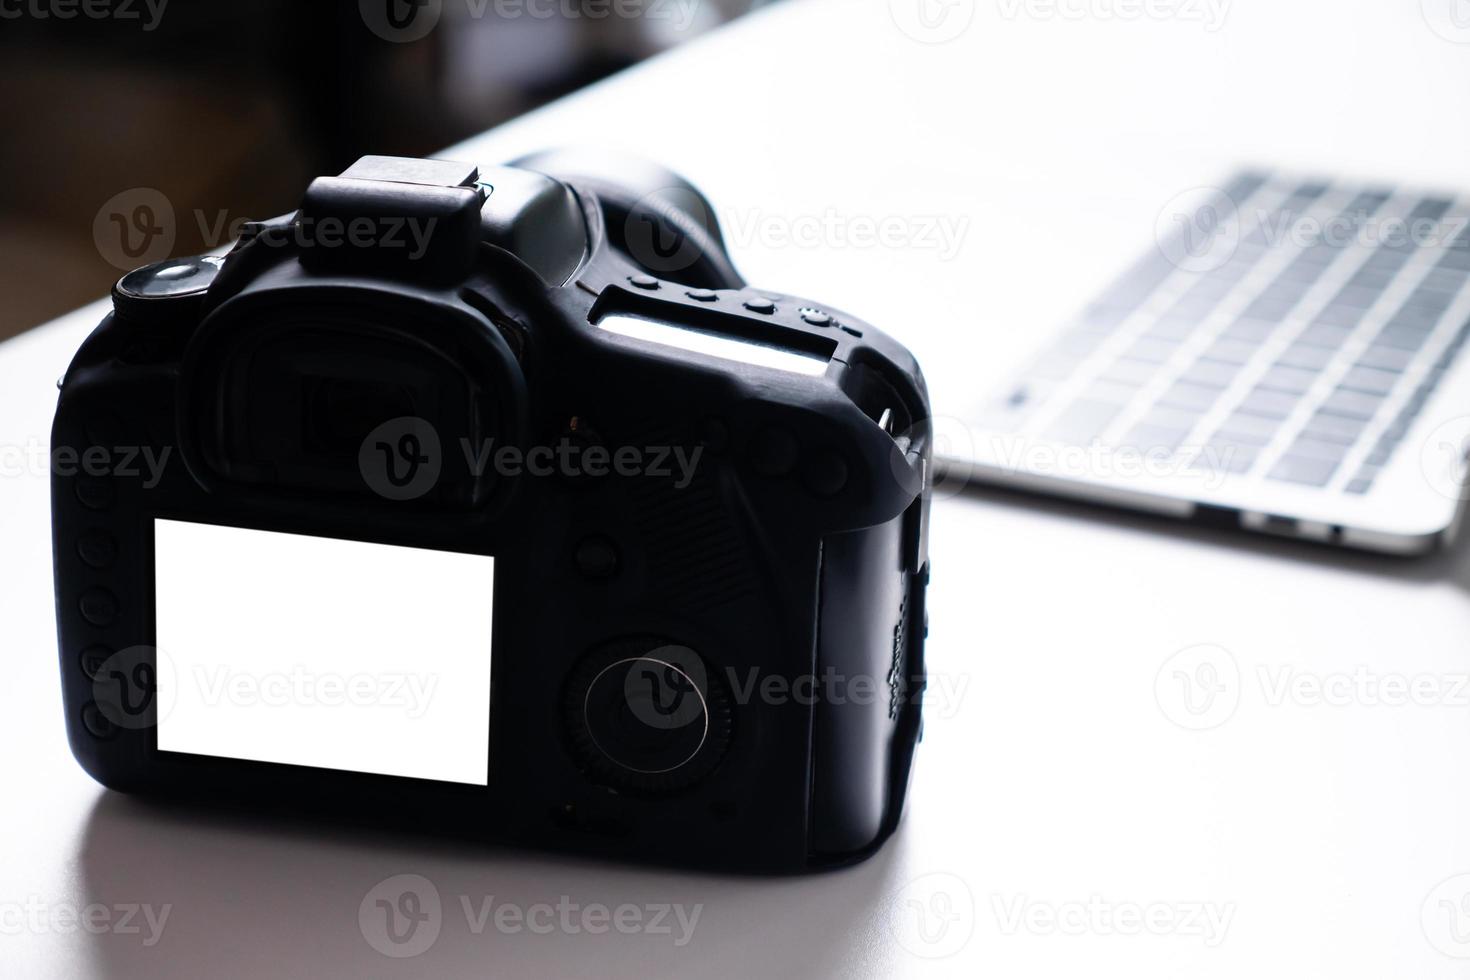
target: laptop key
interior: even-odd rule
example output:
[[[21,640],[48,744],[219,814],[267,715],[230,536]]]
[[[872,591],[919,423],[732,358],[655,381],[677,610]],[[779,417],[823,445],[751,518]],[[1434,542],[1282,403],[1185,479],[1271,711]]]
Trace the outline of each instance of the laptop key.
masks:
[[[1339,387],[1320,406],[1319,411],[1327,414],[1344,416],[1366,420],[1370,419],[1375,415],[1383,400],[1383,396],[1366,393]]]
[[[1413,359],[1414,355],[1413,351],[1379,345],[1375,343],[1367,348],[1358,359],[1357,363],[1363,366],[1392,371],[1403,371]]]
[[[1122,405],[1086,399],[1079,399],[1067,405],[1051,423],[1045,433],[1045,437],[1053,441],[1073,445],[1088,445],[1121,410]]]
[[[1144,337],[1138,339],[1121,355],[1126,358],[1154,363],[1161,363],[1167,360],[1178,347],[1177,343],[1151,338]]]
[[[1270,479],[1318,487],[1326,485],[1339,465],[1341,461],[1316,459],[1311,457],[1290,455],[1280,458],[1267,474]]]
[[[1157,320],[1144,332],[1143,336],[1158,340],[1181,340],[1190,335],[1198,327],[1198,323],[1195,319],[1165,315]]]
[[[1308,390],[1318,374],[1309,370],[1279,364],[1269,368],[1258,384],[1263,388],[1296,394],[1301,394]]]
[[[1396,373],[1366,366],[1356,365],[1346,373],[1340,387],[1382,395],[1386,395],[1395,385],[1399,377]]]
[[[1366,419],[1329,414],[1318,410],[1303,428],[1302,434],[1318,439],[1337,442],[1348,446],[1357,441],[1367,423]]]
[[[1304,344],[1298,342],[1293,344],[1282,353],[1277,362],[1279,364],[1311,370],[1320,370],[1331,361],[1336,352],[1334,349]]]
[[[1258,386],[1252,390],[1245,400],[1238,406],[1236,411],[1276,419],[1284,419],[1291,411],[1298,400],[1297,396],[1289,393],[1269,390]]]
[[[1357,271],[1349,281],[1350,285],[1356,287],[1366,287],[1378,293],[1396,277],[1393,272],[1365,266]]]
[[[1390,325],[1384,327],[1374,340],[1374,344],[1412,352],[1421,347],[1429,332],[1428,330],[1401,326]]]
[[[1307,435],[1297,437],[1286,451],[1286,455],[1327,461],[1340,462],[1346,455],[1350,447],[1341,443],[1317,439]]]
[[[1120,442],[1120,446],[1131,449],[1148,456],[1167,456],[1173,453],[1189,432],[1188,427],[1175,427],[1139,422],[1133,426]]]
[[[1214,361],[1237,365],[1243,365],[1251,359],[1258,349],[1258,345],[1227,338],[1218,338],[1199,356],[1204,360]]]
[[[1346,335],[1361,319],[1366,311],[1361,307],[1334,302],[1323,309],[1314,319],[1314,327],[1321,327],[1319,334],[1325,338],[1324,345],[1331,346],[1339,342],[1341,337]]]
[[[1159,368],[1156,364],[1142,361],[1119,359],[1110,364],[1099,376],[1103,379],[1117,383],[1139,387],[1146,383]]]
[[[1247,317],[1270,321],[1278,321],[1293,309],[1300,300],[1300,295],[1284,298],[1271,297],[1263,294],[1259,296],[1248,305],[1244,312]]]
[[[1389,439],[1380,439],[1365,459],[1365,463],[1373,465],[1383,465],[1390,459],[1397,446],[1397,440]]]
[[[1195,468],[1217,473],[1242,474],[1250,469],[1260,454],[1260,446],[1232,442],[1211,440],[1201,451],[1194,461]]]
[[[1242,317],[1234,322],[1223,331],[1222,336],[1235,340],[1247,342],[1258,342],[1266,338],[1279,326],[1279,322],[1268,321],[1246,317]]]
[[[1158,401],[1159,405],[1188,410],[1203,411],[1213,404],[1220,394],[1220,389],[1198,385],[1183,381],[1178,381],[1161,395]]]
[[[1335,349],[1340,347],[1342,343],[1351,333],[1351,326],[1325,323],[1320,321],[1312,324],[1296,339],[1296,343]]]
[[[1221,426],[1218,435],[1229,433],[1240,440],[1262,445],[1268,443],[1279,428],[1279,421],[1242,412],[1237,409]]]
[[[1216,361],[1207,361],[1201,360],[1194,363],[1180,375],[1180,380],[1195,384],[1224,389],[1232,381],[1238,372],[1239,366]]]

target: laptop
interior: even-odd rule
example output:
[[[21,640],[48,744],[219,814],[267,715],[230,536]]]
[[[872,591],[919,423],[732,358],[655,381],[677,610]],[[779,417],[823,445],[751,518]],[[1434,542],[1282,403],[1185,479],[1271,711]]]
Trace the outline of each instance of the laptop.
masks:
[[[1397,554],[1424,553],[1453,538],[1461,520],[1470,434],[1470,379],[1464,353],[1470,326],[1470,197],[1307,178],[1274,172],[1241,171],[1160,218],[1157,234],[1141,256],[1039,349],[1020,373],[994,393],[963,435],[941,446],[943,476],[1047,493],[1256,531]]]

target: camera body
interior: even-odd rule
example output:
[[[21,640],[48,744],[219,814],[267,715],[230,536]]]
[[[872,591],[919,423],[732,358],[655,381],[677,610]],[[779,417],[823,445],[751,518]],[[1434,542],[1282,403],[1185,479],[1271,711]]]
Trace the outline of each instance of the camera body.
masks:
[[[443,161],[366,157],[340,176],[315,180],[297,213],[250,225],[229,256],[168,261],[126,275],[114,290],[114,310],[83,344],[62,381],[53,432],[53,525],[60,663],[69,739],[77,760],[96,780],[119,790],[245,806],[307,808],[536,846],[679,864],[787,872],[853,861],[873,852],[897,824],[921,723],[930,451],[927,392],[912,356],[877,329],[822,304],[745,286],[730,263],[708,204],[687,182],[655,167],[558,151],[487,170]],[[263,634],[234,663],[353,662],[356,649],[333,649],[339,618],[302,624],[315,605],[273,587],[302,569],[284,556],[273,571],[219,545],[245,533],[264,541],[382,548],[373,554],[449,560],[445,589],[405,579],[400,594],[439,596],[452,586],[480,599],[490,647],[455,652],[439,699],[474,705],[467,769],[448,779],[379,762],[398,742],[372,747],[383,725],[338,726],[352,706],[300,694],[198,711],[214,641]],[[426,613],[388,599],[367,616],[441,638]],[[370,748],[362,765],[320,762],[311,740]],[[235,743],[183,738],[188,725],[246,725]],[[410,663],[432,661],[457,641],[425,640],[395,647]],[[293,730],[300,758],[263,749]],[[425,740],[424,762],[461,748]],[[324,568],[314,580],[331,593],[344,575]],[[494,568],[482,589],[458,569]]]

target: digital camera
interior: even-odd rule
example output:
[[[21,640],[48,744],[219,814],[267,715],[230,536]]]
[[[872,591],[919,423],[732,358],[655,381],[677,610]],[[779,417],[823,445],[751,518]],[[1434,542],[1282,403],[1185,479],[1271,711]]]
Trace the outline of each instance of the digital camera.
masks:
[[[364,157],[339,176],[314,180],[296,213],[248,225],[229,255],[167,261],[126,274],[113,290],[114,310],[82,345],[62,380],[52,439],[53,534],[62,685],[71,748],[86,772],[115,789],[250,808],[286,806],[632,860],[785,872],[848,862],[874,852],[898,822],[921,723],[931,436],[926,388],[912,355],[882,332],[828,305],[745,285],[731,264],[711,205],[684,179],[648,164],[556,150],[490,169],[439,160]]]

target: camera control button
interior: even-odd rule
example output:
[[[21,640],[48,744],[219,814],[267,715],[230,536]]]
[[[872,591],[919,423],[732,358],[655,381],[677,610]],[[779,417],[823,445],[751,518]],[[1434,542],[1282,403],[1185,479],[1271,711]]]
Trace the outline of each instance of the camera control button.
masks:
[[[76,480],[75,487],[75,494],[80,503],[88,509],[98,511],[104,510],[111,506],[113,499],[113,485],[104,477],[81,477]]]
[[[715,302],[718,298],[718,294],[712,290],[704,289],[689,290],[686,295],[690,298],[700,302]]]
[[[774,302],[766,298],[758,297],[746,301],[743,305],[748,310],[760,314],[768,315],[775,312],[776,307]]]
[[[111,533],[101,529],[92,529],[81,534],[77,541],[77,553],[84,563],[95,569],[103,569],[111,566],[117,558],[118,546],[116,539]]]
[[[575,559],[578,570],[585,578],[602,579],[610,577],[618,571],[619,557],[616,547],[610,539],[601,535],[592,535],[582,539],[577,545]]]
[[[776,426],[769,426],[759,432],[751,445],[751,463],[757,472],[766,476],[783,476],[793,472],[798,461],[799,449],[795,437],[786,429]]]
[[[110,626],[115,622],[119,609],[118,601],[112,593],[102,588],[95,587],[83,593],[79,600],[78,607],[84,619],[93,626],[102,627]]]
[[[732,740],[732,708],[724,684],[696,652],[687,647],[649,638],[617,641],[591,653],[574,668],[563,696],[564,717],[575,753],[584,770],[604,785],[653,794],[676,791],[697,782],[715,768]]]
[[[165,299],[201,293],[207,290],[223,265],[223,258],[206,255],[195,257],[169,260],[135,270],[122,277],[117,284],[117,290],[131,299]]]
[[[637,288],[652,291],[660,288],[660,281],[654,277],[643,274],[636,274],[628,277],[628,281]]]
[[[824,312],[817,310],[807,310],[802,313],[802,320],[810,325],[820,327],[826,327],[831,326],[832,322],[831,316]]]
[[[122,318],[141,321],[177,314],[181,321],[196,318],[202,308],[205,295],[221,269],[224,260],[219,256],[205,255],[196,257],[171,259],[129,272],[118,281],[113,290],[114,309]]]
[[[95,701],[89,701],[83,706],[81,714],[83,724],[87,731],[95,737],[104,739],[112,737],[116,732],[116,726],[106,715]]]
[[[104,663],[112,656],[114,651],[107,647],[99,644],[94,644],[84,649],[79,656],[81,670],[88,679],[95,680],[98,672]]]
[[[835,451],[823,450],[813,455],[803,467],[803,480],[809,489],[820,496],[829,497],[838,494],[848,482],[848,467],[843,458]]]

